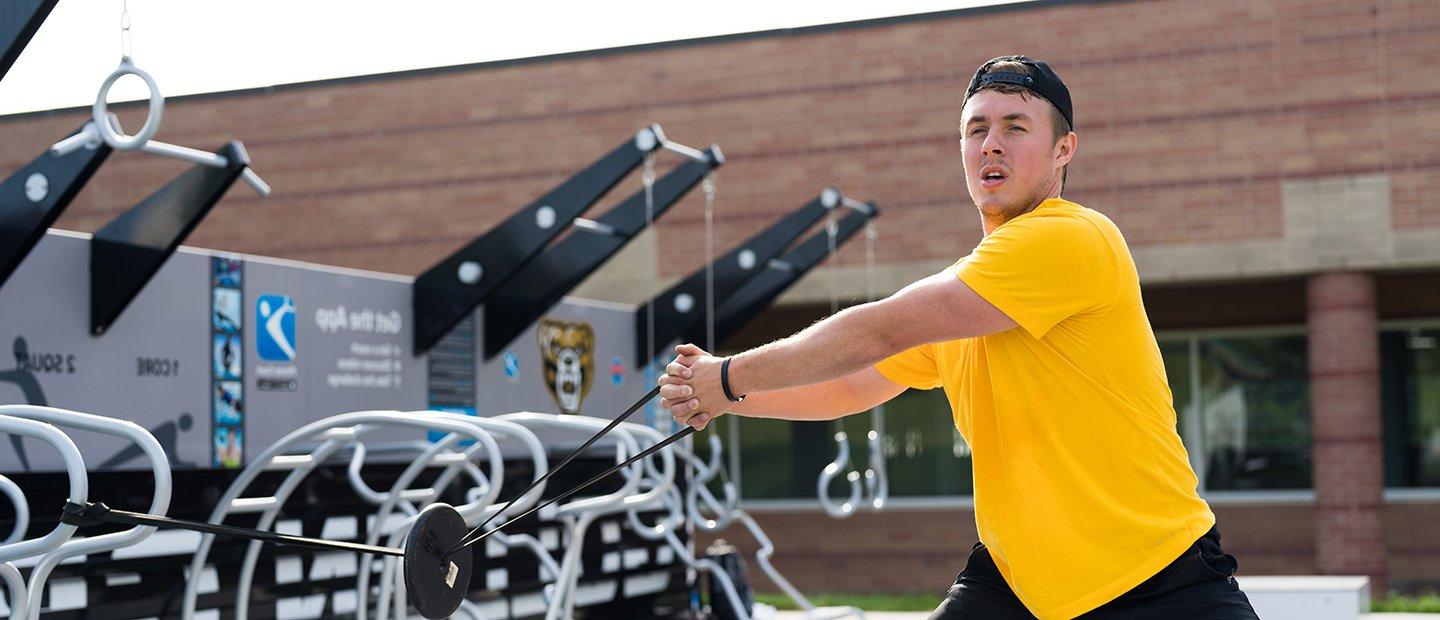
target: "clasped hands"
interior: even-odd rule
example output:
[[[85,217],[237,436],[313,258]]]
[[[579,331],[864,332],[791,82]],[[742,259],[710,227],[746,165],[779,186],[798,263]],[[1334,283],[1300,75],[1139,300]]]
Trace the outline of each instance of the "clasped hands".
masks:
[[[667,365],[665,374],[659,377],[661,406],[669,410],[675,421],[702,431],[710,421],[726,413],[729,407],[735,405],[725,396],[721,383],[721,365],[724,359],[714,356],[692,344],[683,344],[676,347],[677,357]]]

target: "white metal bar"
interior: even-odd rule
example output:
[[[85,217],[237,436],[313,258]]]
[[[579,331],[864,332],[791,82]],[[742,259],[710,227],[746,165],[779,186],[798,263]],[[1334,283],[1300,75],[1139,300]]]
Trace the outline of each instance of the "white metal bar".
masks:
[[[233,513],[250,513],[261,512],[277,504],[277,498],[272,497],[237,498],[231,501],[229,511]]]

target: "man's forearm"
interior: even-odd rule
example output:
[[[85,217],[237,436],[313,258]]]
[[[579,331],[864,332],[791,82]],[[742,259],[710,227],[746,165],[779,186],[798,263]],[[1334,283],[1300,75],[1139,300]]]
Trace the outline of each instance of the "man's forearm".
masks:
[[[796,421],[826,421],[868,409],[839,379],[818,384],[799,386],[764,392],[750,393],[743,402],[734,404],[729,409],[731,414],[747,417],[791,420]]]
[[[872,303],[850,308],[815,324],[790,337],[732,356],[729,370],[731,387],[738,395],[748,392],[763,392],[814,384],[844,376],[870,366],[897,352],[877,320],[876,304]]]

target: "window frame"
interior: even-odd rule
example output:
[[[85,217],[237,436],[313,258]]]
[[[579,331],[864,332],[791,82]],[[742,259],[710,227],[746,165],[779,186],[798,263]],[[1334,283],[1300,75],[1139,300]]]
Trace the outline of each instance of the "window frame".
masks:
[[[1424,502],[1440,500],[1440,486],[1412,487],[1394,487],[1386,485],[1384,492],[1385,502]],[[1440,329],[1440,318],[1423,318],[1419,319],[1402,319],[1377,321],[1377,329],[1376,338],[1378,343],[1380,332],[1410,329]]]

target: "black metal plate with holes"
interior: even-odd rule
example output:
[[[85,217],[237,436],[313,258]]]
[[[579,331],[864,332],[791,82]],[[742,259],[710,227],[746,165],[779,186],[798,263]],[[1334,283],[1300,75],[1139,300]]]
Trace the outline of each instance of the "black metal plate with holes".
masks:
[[[414,284],[413,301],[416,355],[426,352],[461,320],[469,315],[538,254],[552,240],[567,229],[572,222],[643,162],[645,155],[655,149],[644,150],[633,137],[529,205],[419,275]],[[463,282],[459,274],[467,262],[479,267],[478,278],[472,283]],[[661,137],[659,126],[652,125],[647,129]]]
[[[7,0],[0,3],[0,79],[3,79],[59,0]]]
[[[249,163],[242,144],[233,140],[215,153],[227,158],[228,166],[220,168],[198,164],[107,224],[94,234],[91,243],[90,273],[91,281],[91,334],[98,335],[104,333],[237,179]]]
[[[714,326],[715,342],[720,345],[771,305],[776,298],[817,265],[830,253],[828,231],[822,229],[765,266],[763,271],[746,282],[745,286],[737,290],[717,304]],[[856,211],[849,212],[839,219],[835,243],[837,248],[862,229],[868,220],[879,213],[872,205],[871,213]],[[698,342],[705,337],[703,323],[683,334],[682,339],[691,342]]]
[[[681,334],[698,330],[702,335],[707,304],[706,275],[704,266],[654,298],[647,304],[642,304],[635,313],[637,352],[635,362],[636,368],[643,368],[650,359],[659,354]],[[838,201],[839,192],[833,189],[836,202],[826,206],[823,193],[713,261],[713,291],[718,303],[752,277],[762,271],[767,263],[824,216]],[[653,340],[649,331],[650,313],[648,308],[653,305]],[[706,347],[704,339],[695,341]]]
[[[44,152],[0,184],[0,287],[5,282],[44,234],[89,180],[112,151],[103,141],[95,148],[81,148],[63,157],[52,154],[47,146]]]
[[[596,220],[602,230],[578,229],[540,254],[516,276],[508,286],[496,292],[486,304],[484,315],[484,357],[488,360],[504,349],[566,294],[602,265],[648,226],[644,190],[634,194]],[[653,202],[652,218],[658,218],[724,161],[716,148],[711,146],[703,160],[688,160],[657,180],[652,188]]]

